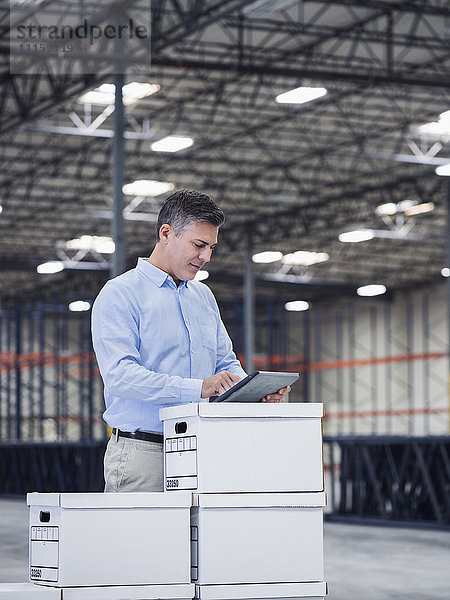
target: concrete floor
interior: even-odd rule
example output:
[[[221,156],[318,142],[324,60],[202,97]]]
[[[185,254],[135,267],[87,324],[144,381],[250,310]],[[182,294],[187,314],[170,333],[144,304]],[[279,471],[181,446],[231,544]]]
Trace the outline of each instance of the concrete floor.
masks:
[[[329,600],[447,600],[450,596],[450,532],[418,529],[381,527],[327,522],[325,526],[325,568],[329,589]],[[28,510],[24,501],[0,498],[0,582],[26,582],[28,575],[27,563],[28,543]]]

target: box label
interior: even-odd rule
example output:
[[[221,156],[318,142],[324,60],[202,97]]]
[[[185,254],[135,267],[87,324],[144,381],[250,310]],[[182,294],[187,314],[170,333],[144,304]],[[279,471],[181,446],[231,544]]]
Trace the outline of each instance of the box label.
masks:
[[[30,566],[30,580],[38,582],[40,581],[57,582],[58,580],[58,568],[38,567]]]
[[[184,477],[166,477],[166,491],[177,490],[193,490],[197,489],[198,485],[197,481],[197,477],[193,476],[188,476]]]
[[[166,490],[184,490],[197,489],[197,440],[196,436],[183,436],[185,437],[166,438],[164,447],[165,455],[165,474]]]

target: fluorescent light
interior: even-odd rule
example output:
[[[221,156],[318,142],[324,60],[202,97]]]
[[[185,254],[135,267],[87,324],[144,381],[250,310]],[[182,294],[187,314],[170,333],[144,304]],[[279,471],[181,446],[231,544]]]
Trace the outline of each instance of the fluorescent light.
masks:
[[[95,251],[104,254],[113,254],[115,250],[115,244],[111,237],[104,236],[100,236],[82,235],[84,236],[67,241],[65,245],[65,249],[74,250]]]
[[[128,105],[138,101],[139,100],[149,96],[159,91],[161,88],[159,84],[155,84],[136,82],[131,82],[123,86],[122,91],[124,104]]]
[[[296,301],[292,301],[285,303],[285,310],[290,311],[305,311],[309,309],[310,308],[310,304],[309,303],[305,301],[298,300]]]
[[[438,121],[434,122],[427,123],[418,127],[418,131],[421,133],[436,135],[450,135],[450,110],[440,113]]]
[[[153,151],[166,152],[177,152],[192,146],[194,142],[192,138],[184,136],[171,135],[163,138],[151,144],[151,148]]]
[[[327,94],[327,89],[322,87],[304,87],[302,86],[281,94],[276,97],[275,99],[277,103],[302,104],[312,101],[321,97]]]
[[[450,176],[450,163],[449,163],[442,165],[438,166],[435,170],[435,173],[440,176]]]
[[[357,294],[360,296],[375,296],[383,294],[386,292],[386,287],[383,285],[379,285],[372,284],[368,285],[362,286],[357,289]]]
[[[160,85],[147,83],[132,82],[123,86],[122,91],[123,102],[126,106],[132,104],[143,98],[151,95],[160,90]],[[110,83],[106,83],[80,96],[79,101],[80,103],[84,103],[100,105],[107,105],[114,104],[115,100],[115,85]]]
[[[252,261],[255,263],[270,263],[278,261],[282,259],[282,253],[278,251],[266,251],[257,253],[252,256]]]
[[[387,215],[391,216],[397,213],[397,205],[394,203],[383,203],[385,204],[378,205],[375,210],[375,213],[379,215]]]
[[[51,274],[59,272],[63,270],[64,266],[63,262],[59,261],[50,261],[41,264],[37,266],[37,272],[40,274]]]
[[[3,208],[1,204],[0,207],[0,214],[3,210]]]
[[[194,279],[198,281],[201,281],[207,279],[209,276],[209,272],[205,270],[201,270],[197,272]]]
[[[105,105],[114,104],[115,98],[115,85],[105,83],[94,89],[80,96],[79,101],[81,103],[88,103],[92,104]]]
[[[308,266],[319,263],[327,261],[329,258],[329,254],[322,252],[296,251],[296,252],[284,255],[281,261],[285,264],[297,265]]]
[[[77,301],[71,302],[69,305],[69,310],[75,312],[87,311],[91,308],[91,304],[90,303],[86,301],[79,300]]]
[[[432,202],[429,202],[425,203],[417,204],[413,206],[412,206],[404,211],[404,215],[410,216],[427,213],[433,211],[435,207],[434,203]]]
[[[447,267],[446,267],[441,270],[441,275],[444,277],[450,277],[450,269]]]
[[[343,242],[356,243],[373,239],[374,235],[372,231],[368,230],[354,230],[356,231],[345,232],[339,235],[339,241]]]
[[[403,212],[407,216],[411,216],[431,212],[435,207],[434,203],[430,202],[426,203],[419,203],[415,200],[406,200],[396,203],[388,203],[377,206],[375,211],[379,216],[383,215],[387,215],[391,216]]]
[[[147,180],[143,179],[141,180],[136,180],[131,183],[125,184],[122,188],[123,193],[127,195],[142,196],[150,196],[154,197],[174,189],[174,183],[164,182],[153,180]]]

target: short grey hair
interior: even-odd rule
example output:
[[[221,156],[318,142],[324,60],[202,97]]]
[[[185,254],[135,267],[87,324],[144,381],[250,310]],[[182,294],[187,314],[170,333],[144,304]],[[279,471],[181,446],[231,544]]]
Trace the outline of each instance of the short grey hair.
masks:
[[[156,237],[159,242],[159,233],[160,229],[163,224],[168,224],[172,226],[177,236],[182,233],[191,226],[193,222],[197,221],[207,223],[217,227],[221,226],[225,219],[223,212],[208,195],[194,190],[182,189],[177,191],[169,197],[161,208],[158,216]]]

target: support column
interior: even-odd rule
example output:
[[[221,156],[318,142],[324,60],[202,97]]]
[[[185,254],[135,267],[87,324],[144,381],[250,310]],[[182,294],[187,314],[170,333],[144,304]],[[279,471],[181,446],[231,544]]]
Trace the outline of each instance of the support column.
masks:
[[[123,212],[124,204],[122,188],[124,183],[124,164],[125,160],[124,145],[124,110],[122,94],[122,90],[124,82],[124,74],[119,73],[115,75],[115,91],[114,130],[112,164],[113,199],[112,237],[115,244],[115,251],[112,256],[111,269],[111,278],[119,275],[125,271],[125,238]]]
[[[22,437],[22,387],[22,376],[20,360],[22,356],[22,320],[23,314],[22,307],[18,300],[16,300],[15,313],[15,436],[16,440],[20,440]]]
[[[254,276],[252,258],[253,249],[252,232],[250,228],[247,233],[245,262],[244,283],[244,336],[245,356],[246,360],[245,367],[246,372],[249,374],[254,370],[253,364],[254,356]]]
[[[447,350],[448,354],[448,415],[447,413],[448,422],[447,424],[448,432],[450,432],[450,277],[447,277],[447,304],[448,334]],[[447,262],[446,267],[450,269],[450,177],[447,180]]]

